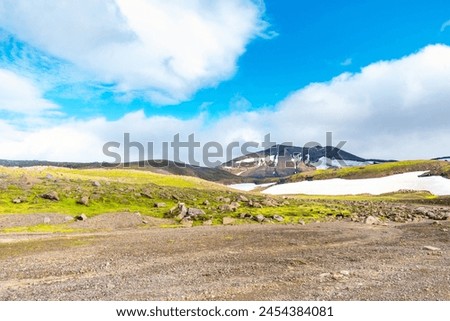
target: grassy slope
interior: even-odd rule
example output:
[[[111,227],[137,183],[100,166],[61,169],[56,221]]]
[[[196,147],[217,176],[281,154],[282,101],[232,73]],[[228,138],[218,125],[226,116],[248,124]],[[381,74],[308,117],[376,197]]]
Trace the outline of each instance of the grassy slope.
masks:
[[[256,193],[244,193],[230,190],[222,185],[191,177],[156,174],[151,172],[119,169],[73,169],[50,167],[20,168],[10,168],[0,167],[0,214],[60,213],[74,216],[83,213],[89,216],[114,212],[136,212],[155,217],[167,217],[168,210],[179,202],[185,202],[187,207],[196,207],[204,210],[206,214],[198,218],[194,225],[201,224],[203,220],[211,219],[214,224],[220,224],[224,216],[237,218],[236,224],[245,222],[239,218],[240,213],[261,214],[267,217],[277,214],[285,217],[288,222],[297,222],[300,218],[306,221],[317,220],[330,216],[351,214],[345,206],[298,199],[287,202],[280,198],[270,197]],[[264,203],[268,198],[275,200],[276,205],[266,205],[262,208],[251,207],[245,202],[240,202],[240,207],[234,212],[220,212],[217,207],[225,203],[218,198],[225,197],[235,201],[242,193],[255,202]],[[4,229],[3,232],[45,232],[50,229],[56,232],[76,232],[63,227],[41,225],[33,227]],[[61,200],[55,201],[43,199],[41,195],[55,190]],[[89,196],[89,205],[83,205],[76,203],[83,196]],[[165,202],[166,206],[162,208],[155,208],[155,203]],[[17,198],[24,200],[19,205],[12,202]],[[99,182],[100,186],[94,186],[93,182]],[[210,205],[204,205],[205,200],[209,201]]]
[[[412,161],[407,161],[393,162],[356,167],[351,167],[335,169],[318,170],[313,172],[302,173],[296,174],[288,178],[287,181],[294,182],[310,179],[317,180],[336,178],[357,179],[382,177],[397,174],[415,171],[429,171],[434,175],[441,175],[445,177],[450,177],[450,165],[448,162],[427,160],[416,160]]]

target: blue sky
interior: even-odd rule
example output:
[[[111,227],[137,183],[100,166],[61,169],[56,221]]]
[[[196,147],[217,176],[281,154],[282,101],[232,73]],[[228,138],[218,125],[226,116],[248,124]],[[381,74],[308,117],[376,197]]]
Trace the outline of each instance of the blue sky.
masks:
[[[3,132],[1,158],[68,160],[97,160],[103,157],[101,147],[104,142],[121,139],[123,132],[129,132],[138,141],[169,141],[177,132],[187,135],[194,132],[201,141],[215,140],[224,144],[234,141],[261,140],[267,132],[277,140],[303,144],[312,140],[322,142],[327,131],[332,131],[337,139],[347,141],[346,150],[366,157],[407,158],[428,158],[450,154],[449,146],[445,139],[450,132],[445,120],[449,119],[450,89],[450,3],[444,0],[420,1],[271,1],[232,0],[228,1],[94,0],[60,4],[48,0],[28,1],[0,0],[0,128]]]

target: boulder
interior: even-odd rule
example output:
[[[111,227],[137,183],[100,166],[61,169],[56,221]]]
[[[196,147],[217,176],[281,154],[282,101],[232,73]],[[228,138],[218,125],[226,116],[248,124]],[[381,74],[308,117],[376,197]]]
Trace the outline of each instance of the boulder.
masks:
[[[235,223],[233,222],[237,221],[233,218],[229,217],[223,217],[222,221],[223,225],[231,225]]]
[[[87,206],[89,203],[89,198],[88,196],[84,196],[80,198],[77,202],[77,204],[83,205]]]
[[[279,222],[283,222],[284,220],[284,218],[282,216],[278,215],[273,215],[272,217],[275,221]]]
[[[253,218],[260,223],[264,221],[265,219],[265,217],[261,214],[259,214],[255,217]]]
[[[187,212],[187,216],[192,217],[194,217],[200,215],[204,215],[205,213],[202,209],[194,208],[189,208]]]
[[[368,216],[364,221],[365,224],[370,225],[378,225],[380,223],[379,219],[373,216]]]
[[[88,219],[86,215],[83,213],[83,214],[76,216],[75,219],[79,221],[86,221]]]
[[[160,203],[156,203],[155,202],[154,207],[158,208],[162,208],[166,207],[166,203],[162,202],[158,202]]]
[[[59,201],[59,197],[57,192],[55,191],[50,191],[52,192],[45,193],[41,195],[41,198],[50,200],[55,201]]]
[[[238,198],[239,201],[244,202],[248,202],[249,200],[246,196],[242,195],[239,195]]]
[[[174,207],[169,210],[169,212],[170,216],[175,217],[180,220],[182,220],[187,214],[187,208],[184,203],[178,203],[177,206]]]

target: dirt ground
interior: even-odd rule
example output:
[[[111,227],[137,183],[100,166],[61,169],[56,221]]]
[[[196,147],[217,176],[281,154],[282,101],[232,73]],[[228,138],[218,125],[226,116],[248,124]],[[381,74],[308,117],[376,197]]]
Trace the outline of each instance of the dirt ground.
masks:
[[[306,225],[256,224],[233,226],[206,226],[191,228],[128,228],[85,234],[50,235],[42,234],[0,234],[0,300],[450,300],[450,220],[437,223],[429,221],[417,223],[395,223],[374,226],[352,222],[315,223]],[[438,249],[424,249],[427,245]]]

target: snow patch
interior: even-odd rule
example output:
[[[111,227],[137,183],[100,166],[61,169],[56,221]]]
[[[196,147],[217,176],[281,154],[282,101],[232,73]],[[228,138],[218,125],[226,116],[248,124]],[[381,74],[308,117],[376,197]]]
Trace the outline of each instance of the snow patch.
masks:
[[[263,191],[264,194],[278,195],[297,194],[318,195],[346,195],[369,194],[377,195],[387,193],[395,192],[401,190],[428,191],[436,195],[450,195],[450,180],[439,176],[421,177],[418,176],[427,172],[422,171],[420,172],[413,172],[389,176],[380,178],[360,179],[351,180],[343,179],[336,179],[312,181],[307,181],[275,185],[270,187]]]
[[[244,191],[251,191],[257,188],[262,188],[271,186],[277,183],[273,183],[259,184],[259,185],[252,183],[242,183],[240,184],[232,184],[227,186],[229,187],[237,190]]]

